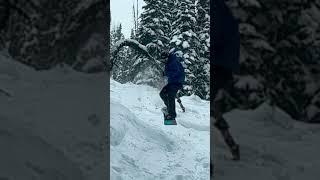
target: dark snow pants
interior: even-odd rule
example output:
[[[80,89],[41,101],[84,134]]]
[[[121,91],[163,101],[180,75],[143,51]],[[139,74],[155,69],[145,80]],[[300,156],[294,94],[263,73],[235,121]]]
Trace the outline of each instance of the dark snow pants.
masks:
[[[160,95],[160,96],[167,108],[168,112],[169,115],[174,118],[176,117],[175,105],[175,101],[176,95],[178,91],[178,90],[182,88],[182,85],[180,84],[168,84],[161,90]]]
[[[211,109],[210,115],[214,117],[215,121],[213,125],[219,130],[229,148],[234,150],[237,146],[237,145],[229,131],[229,125],[225,119],[223,117],[223,113],[227,112],[226,111],[225,100],[226,102],[226,94],[230,94],[231,96],[234,92],[233,85],[233,76],[232,71],[223,67],[217,66],[213,66],[213,70],[212,74],[213,74],[211,86],[210,88],[213,90],[213,96],[211,96],[210,111]]]
[[[226,122],[222,116],[226,109],[225,110],[225,106],[224,102],[226,97],[224,93],[233,94],[233,77],[232,70],[230,70],[221,66],[218,66],[214,65],[212,71],[213,69],[212,76],[213,74],[212,79],[210,86],[212,86],[209,88],[213,91],[210,101],[211,101],[210,105],[211,113],[215,119],[216,120],[215,125],[218,129],[228,129],[229,127],[228,123]]]

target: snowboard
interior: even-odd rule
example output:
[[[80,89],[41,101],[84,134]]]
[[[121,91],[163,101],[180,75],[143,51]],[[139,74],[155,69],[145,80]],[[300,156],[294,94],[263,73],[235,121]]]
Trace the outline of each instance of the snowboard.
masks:
[[[177,125],[177,124],[176,120],[168,120],[165,118],[168,114],[167,108],[165,107],[161,109],[162,113],[163,113],[164,121],[164,125]]]

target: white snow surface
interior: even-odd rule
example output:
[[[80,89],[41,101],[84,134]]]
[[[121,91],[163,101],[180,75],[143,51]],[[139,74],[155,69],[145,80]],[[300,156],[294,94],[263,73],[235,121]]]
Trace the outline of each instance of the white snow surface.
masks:
[[[263,104],[256,109],[250,111],[238,110],[234,110],[224,115],[229,124],[231,133],[240,145],[241,160],[237,162],[229,160],[230,154],[228,149],[224,143],[221,136],[215,128],[213,131],[214,143],[214,179],[221,180],[233,180],[237,179],[256,180],[301,180],[305,179],[312,180],[318,180],[320,176],[319,166],[320,166],[319,152],[320,148],[319,140],[320,134],[320,126],[315,124],[308,124],[300,122],[294,120],[288,115],[278,108],[271,108],[268,104]]]
[[[79,180],[86,179],[94,180],[103,179],[104,151],[99,146],[107,139],[99,134],[103,129],[105,100],[101,95],[105,93],[105,84],[101,83],[107,78],[102,74],[86,74],[75,72],[68,68],[58,68],[48,71],[37,72],[13,60],[4,52],[0,52],[0,177],[4,179],[75,179]],[[164,106],[159,96],[159,90],[148,86],[129,84],[121,84],[111,80],[111,120],[110,124],[111,138],[111,160],[110,165],[111,179],[120,180],[128,180],[133,179],[142,180],[161,179],[170,180],[209,179],[209,102],[201,100],[196,96],[182,97],[182,102],[186,108],[185,114],[176,103],[178,126],[164,126],[162,113],[160,109]],[[230,125],[232,134],[240,145],[241,153],[241,160],[237,163],[225,158],[229,153],[219,133],[214,128],[214,167],[215,179],[224,180],[244,179],[251,180],[299,180],[303,179],[312,180],[318,180],[320,176],[319,144],[320,126],[316,124],[307,124],[293,120],[285,113],[277,108],[273,109],[265,104],[252,111],[234,110],[224,115]]]
[[[115,81],[111,80],[110,90],[111,104],[110,108],[111,116],[110,128],[111,138],[111,158],[110,171],[112,180],[128,180],[132,179],[139,180],[158,180],[156,179],[173,180],[179,179],[188,180],[209,180],[209,164],[210,154],[209,145],[210,141],[209,122],[209,101],[203,101],[199,97],[195,96],[182,97],[181,99],[187,111],[183,113],[178,103],[176,103],[177,119],[178,126],[165,126],[163,123],[163,116],[161,109],[164,105],[159,95],[159,90],[145,85],[125,84],[121,84]]]
[[[42,71],[38,72],[12,59],[5,52],[1,51],[0,54],[0,148],[0,179],[22,179],[26,180],[37,179],[50,180],[48,179],[81,180],[98,180],[105,179],[106,165],[105,166],[106,150],[101,147],[106,141],[105,136],[106,126],[105,99],[102,97],[106,89],[106,77],[102,74],[85,74],[76,72],[68,68],[57,68],[47,71]]]

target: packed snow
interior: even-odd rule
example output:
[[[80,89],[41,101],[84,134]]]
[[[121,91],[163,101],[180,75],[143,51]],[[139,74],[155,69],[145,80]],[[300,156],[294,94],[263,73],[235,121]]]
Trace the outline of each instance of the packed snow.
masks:
[[[318,180],[320,176],[319,166],[320,166],[319,152],[320,148],[319,140],[320,134],[320,126],[315,124],[308,124],[296,121],[278,108],[273,108],[266,104],[263,104],[256,109],[250,111],[238,110],[234,110],[224,115],[231,127],[231,132],[235,139],[240,145],[241,161],[235,162],[229,159],[230,154],[219,133],[214,129],[214,162],[215,166],[214,171],[215,175],[214,179],[221,180],[233,180],[237,179],[258,180],[301,180],[305,179],[310,180]]]
[[[180,179],[187,180],[209,180],[209,165],[210,153],[209,145],[210,141],[209,122],[209,101],[205,101],[196,96],[188,96],[180,98],[187,111],[183,113],[178,103],[176,103],[177,119],[178,126],[165,126],[163,123],[163,116],[161,109],[164,105],[159,95],[159,90],[145,85],[125,84],[121,84],[115,81],[111,80],[110,90],[111,104],[111,119],[110,123],[111,143],[111,161],[110,168],[112,180],[128,180],[132,179],[137,180],[155,180],[159,179],[172,180]]]
[[[107,140],[100,134],[105,128],[105,100],[101,95],[105,93],[105,74],[85,74],[76,72],[66,67],[57,68],[47,71],[38,72],[13,60],[7,53],[0,51],[0,58],[0,158],[0,176],[4,179],[62,179],[103,179],[105,150],[99,146]],[[122,84],[111,80],[111,117],[110,127],[111,135],[110,144],[111,156],[110,167],[111,179],[120,180],[128,180],[132,179],[151,180],[162,179],[205,180],[209,179],[209,102],[202,100],[196,96],[190,96],[182,97],[182,102],[186,109],[184,114],[177,103],[177,126],[164,126],[162,113],[160,109],[164,106],[159,96],[159,90],[145,85]],[[271,108],[268,104],[263,104],[254,110],[234,110],[224,115],[230,124],[231,132],[240,145],[241,159],[238,163],[228,159],[229,152],[217,131],[214,128],[214,167],[215,179],[224,180],[244,179],[277,180],[317,180],[320,176],[319,144],[320,128],[319,124],[307,124],[293,120],[285,113],[277,108]]]
[[[47,71],[36,71],[14,60],[5,51],[0,51],[0,170],[0,179],[41,179],[45,180],[54,179],[77,180],[97,180],[106,179],[106,150],[102,146],[106,143],[105,132],[107,128],[105,102],[106,78],[104,74],[90,74],[78,73],[67,67],[60,67]]]

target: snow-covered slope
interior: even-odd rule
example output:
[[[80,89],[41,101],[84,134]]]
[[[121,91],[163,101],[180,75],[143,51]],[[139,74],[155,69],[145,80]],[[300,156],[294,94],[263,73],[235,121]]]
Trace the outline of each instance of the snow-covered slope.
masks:
[[[319,169],[320,165],[319,153],[320,147],[319,141],[320,133],[320,126],[313,124],[312,125],[299,122],[292,119],[284,112],[276,108],[272,109],[268,104],[263,104],[255,110],[247,111],[235,110],[226,114],[225,117],[230,124],[232,134],[240,145],[241,155],[241,159],[238,163],[226,159],[225,157],[229,152],[224,144],[220,135],[215,129],[214,133],[215,149],[214,153],[215,165],[215,179],[220,180],[233,180],[237,179],[256,180],[301,180],[305,179],[310,180],[318,180],[320,177],[320,173]]]
[[[132,179],[137,180],[155,180],[159,179],[172,180],[180,179],[187,180],[209,180],[209,143],[210,139],[209,124],[209,102],[201,100],[197,96],[183,97],[181,99],[187,111],[184,114],[177,103],[176,105],[178,126],[164,126],[161,109],[164,105],[159,96],[159,90],[148,86],[129,84],[121,84],[115,81],[111,80],[110,97],[111,95],[111,159],[110,168],[112,180],[128,180]]]
[[[10,58],[6,53],[1,51],[0,54],[0,148],[0,179],[23,179],[27,180],[36,179],[50,180],[48,179],[81,180],[87,179],[94,180],[106,179],[105,175],[106,170],[105,161],[106,150],[101,147],[106,142],[105,135],[107,124],[105,120],[107,116],[104,97],[106,88],[106,77],[102,74],[94,74],[88,75],[76,72],[67,68],[58,68],[48,71],[37,72],[32,69],[17,62]]]
[[[105,171],[105,150],[99,146],[105,142],[105,136],[100,134],[107,127],[105,119],[105,85],[106,77],[102,74],[92,74],[88,75],[75,72],[67,68],[58,68],[48,71],[38,72],[12,60],[4,52],[0,53],[0,177],[4,179],[84,179],[97,180],[104,179],[103,175]],[[111,80],[111,164],[110,169],[112,179],[121,180],[135,179],[139,180],[160,179],[168,180],[209,179],[209,102],[200,100],[197,96],[183,97],[182,101],[187,111],[183,113],[177,103],[178,120],[178,126],[164,126],[161,110],[163,104],[159,96],[159,90],[147,86],[128,84],[120,84]],[[224,158],[228,152],[217,131],[214,131],[215,149],[215,179],[224,180],[244,179],[249,180],[259,179],[264,180],[317,180],[320,176],[319,144],[320,126],[315,124],[306,124],[292,120],[289,116],[276,108],[273,115],[270,107],[265,104],[254,110],[250,111],[235,110],[224,115],[230,124],[232,133],[241,146],[242,161],[234,162]]]

